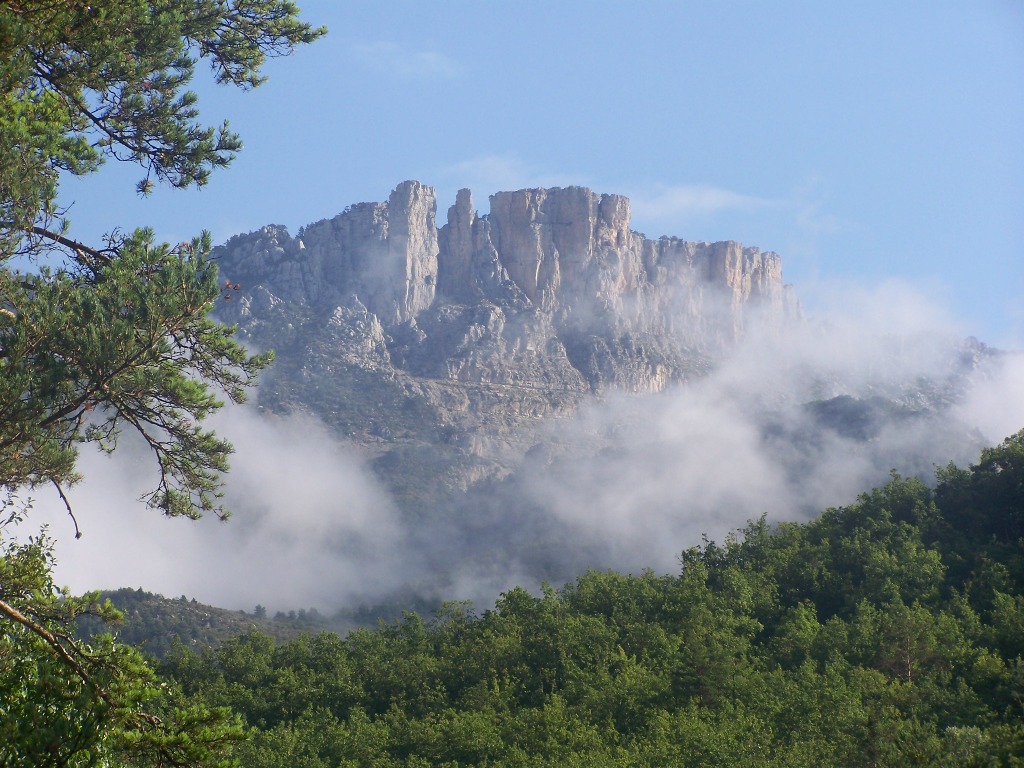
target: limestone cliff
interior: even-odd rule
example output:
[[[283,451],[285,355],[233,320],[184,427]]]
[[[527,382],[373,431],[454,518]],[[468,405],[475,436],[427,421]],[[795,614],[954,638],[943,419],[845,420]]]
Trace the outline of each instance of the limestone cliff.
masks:
[[[971,461],[977,454],[979,433],[963,420],[976,382],[998,381],[999,357],[977,340],[958,340],[941,332],[886,329],[879,335],[800,316],[792,291],[783,284],[780,256],[731,242],[710,243],[647,237],[630,229],[630,200],[577,187],[503,192],[492,196],[486,212],[477,211],[470,190],[461,190],[439,223],[434,190],[410,180],[399,185],[385,202],[361,203],[291,234],[278,225],[234,237],[214,253],[228,286],[215,311],[257,350],[275,349],[278,360],[264,373],[256,399],[265,415],[307,410],[357,451],[390,492],[380,503],[385,521],[397,502],[396,535],[384,524],[381,537],[395,553],[382,567],[414,573],[415,589],[425,596],[465,597],[465,583],[485,584],[486,599],[516,583],[565,582],[588,567],[626,569],[669,563],[702,532],[717,537],[753,518],[792,519],[847,500],[864,488],[884,483],[893,467],[907,475],[932,477],[935,461]],[[348,499],[318,498],[316,481],[310,494],[298,496],[318,515],[338,517],[339,527],[313,525],[307,532],[363,530],[361,507]],[[330,550],[347,559],[370,537],[322,536]],[[385,550],[372,545],[358,567],[338,571],[369,583],[380,570],[363,566]],[[240,519],[249,505],[258,523],[267,502],[236,486]],[[297,531],[314,520],[306,510]],[[365,495],[360,481],[351,498]],[[338,468],[351,478],[346,458]]]
[[[584,397],[610,391],[655,392],[703,373],[714,357],[756,323],[779,328],[799,314],[792,292],[783,283],[779,255],[731,242],[709,243],[667,238],[652,240],[630,229],[630,201],[620,195],[600,195],[581,187],[519,190],[492,195],[488,214],[477,213],[469,190],[460,190],[443,226],[437,227],[434,189],[408,180],[394,189],[387,202],[353,204],[336,217],[305,226],[295,238],[279,225],[235,237],[215,252],[223,275],[243,288],[218,308],[223,319],[238,323],[252,344],[276,349],[279,359],[260,396],[273,407],[312,406],[339,428],[388,455],[397,444],[443,447],[463,484],[513,464],[530,444],[529,431],[542,419],[573,414]]]

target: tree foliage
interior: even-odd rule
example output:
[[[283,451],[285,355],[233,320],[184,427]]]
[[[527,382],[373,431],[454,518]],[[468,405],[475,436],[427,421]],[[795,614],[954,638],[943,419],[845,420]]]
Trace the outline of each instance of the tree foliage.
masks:
[[[0,618],[4,623],[0,648],[0,765],[38,768],[89,765],[159,766],[228,765],[226,749],[245,735],[235,716],[227,708],[211,708],[187,701],[178,688],[160,680],[140,651],[105,634],[84,643],[73,634],[74,618],[88,613],[109,621],[119,618],[113,608],[93,594],[75,598],[53,584],[51,542],[42,534],[21,545],[6,540],[0,553]]]
[[[249,766],[701,766],[1021,766],[1024,758],[1024,541],[994,518],[1016,516],[1024,506],[1024,431],[984,453],[975,467],[942,471],[936,489],[899,475],[845,507],[830,510],[807,524],[753,522],[721,545],[708,541],[683,553],[677,575],[588,572],[561,590],[510,590],[479,616],[465,603],[446,604],[428,621],[415,614],[348,635],[308,635],[282,644],[254,631],[200,655],[181,646],[165,659],[163,670],[195,700],[236,710],[252,734],[235,752]],[[991,529],[974,524],[973,513],[994,521]],[[978,507],[980,497],[998,506]]]
[[[217,389],[236,402],[270,356],[250,356],[225,328],[208,317],[221,291],[206,232],[176,246],[159,242],[150,229],[126,227],[88,245],[75,239],[60,190],[62,174],[90,174],[111,158],[141,167],[140,194],[159,182],[180,188],[204,185],[213,169],[227,166],[242,144],[226,123],[213,128],[202,123],[189,85],[200,59],[210,63],[216,81],[248,89],[260,84],[266,58],[288,53],[324,33],[298,19],[296,5],[283,0],[8,0],[0,4],[0,304],[0,544],[0,672],[5,682],[0,688],[0,765],[106,765],[108,751],[117,750],[126,764],[192,765],[208,760],[202,744],[215,744],[225,734],[223,717],[174,706],[136,652],[105,639],[93,646],[72,642],[67,622],[96,601],[73,601],[51,584],[49,547],[43,537],[18,546],[10,537],[11,525],[29,505],[17,506],[16,493],[52,484],[67,505],[64,488],[77,481],[77,450],[86,443],[111,452],[125,426],[140,437],[155,458],[155,483],[145,500],[168,515],[196,517],[207,511],[226,516],[218,501],[231,446],[201,424],[220,404]]]
[[[0,270],[0,486],[74,483],[76,447],[86,441],[111,450],[122,425],[133,427],[154,451],[160,478],[148,501],[168,514],[193,516],[216,508],[220,478],[230,446],[198,425],[219,403],[208,386],[219,386],[231,399],[242,399],[244,385],[268,360],[250,356],[208,314],[220,292],[207,234],[176,246],[157,243],[149,230],[110,234],[103,245],[74,241],[58,203],[60,173],[90,173],[109,157],[139,164],[144,169],[143,192],[156,180],[180,187],[205,184],[211,170],[228,164],[241,144],[225,123],[217,129],[199,123],[195,95],[186,89],[199,58],[208,59],[218,81],[245,87],[258,86],[265,57],[285,52],[322,34],[297,19],[295,5],[279,0],[101,0],[97,2],[21,0],[0,6],[0,48],[11,53],[0,62],[0,260],[34,258],[41,268],[32,271]]]

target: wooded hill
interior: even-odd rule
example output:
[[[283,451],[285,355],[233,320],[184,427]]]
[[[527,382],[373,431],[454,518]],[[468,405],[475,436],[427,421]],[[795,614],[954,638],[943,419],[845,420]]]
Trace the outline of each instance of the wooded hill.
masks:
[[[396,603],[365,605],[339,611],[329,616],[322,614],[315,608],[269,612],[263,605],[256,605],[251,611],[226,609],[200,603],[183,595],[175,599],[141,589],[123,588],[97,592],[99,602],[108,601],[121,615],[114,628],[92,613],[76,617],[76,635],[86,641],[97,635],[114,630],[121,642],[137,646],[151,656],[162,658],[173,647],[180,644],[198,651],[219,646],[229,639],[255,629],[279,642],[290,640],[303,633],[329,631],[344,633],[356,627],[376,625],[379,621],[397,618],[409,610],[428,612],[437,605],[428,605],[423,599],[410,596],[400,606]]]
[[[1024,435],[1023,431],[986,452],[970,469],[942,468],[934,488],[896,475],[849,507],[830,509],[808,524],[754,522],[721,544],[709,541],[682,553],[680,571],[673,575],[588,572],[560,590],[547,587],[538,595],[514,588],[479,615],[466,603],[446,604],[428,619],[415,614],[347,635],[306,634],[282,643],[255,629],[199,654],[179,643],[161,663],[159,672],[195,701],[236,711],[252,736],[235,751],[242,764],[251,768],[351,766],[910,766],[1024,765]]]
[[[290,640],[303,631],[329,629],[330,623],[314,609],[279,613],[272,618],[268,616],[264,607],[257,605],[251,613],[236,611],[205,605],[187,597],[169,598],[139,589],[124,588],[99,593],[99,600],[108,600],[122,615],[115,629],[119,640],[139,647],[155,657],[163,657],[175,642],[199,649],[218,646],[226,640],[255,628],[279,641]],[[87,640],[100,633],[111,630],[98,616],[88,614],[77,617],[77,634]]]

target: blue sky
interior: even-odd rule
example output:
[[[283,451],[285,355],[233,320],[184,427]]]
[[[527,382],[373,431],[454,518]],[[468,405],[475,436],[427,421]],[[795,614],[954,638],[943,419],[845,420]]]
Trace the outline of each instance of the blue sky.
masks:
[[[246,142],[243,153],[201,191],[160,190],[144,201],[133,193],[139,170],[108,165],[100,174],[64,184],[74,234],[87,241],[116,226],[151,225],[166,240],[179,241],[206,227],[218,242],[268,223],[297,227],[336,214],[351,203],[385,199],[397,182],[412,178],[437,187],[441,223],[459,188],[470,187],[481,213],[495,191],[533,186],[580,185],[633,198],[633,228],[654,238],[665,233],[693,240],[735,240],[782,254],[785,276],[811,312],[840,286],[874,287],[887,281],[911,282],[958,320],[963,332],[1000,346],[1024,347],[1024,3],[1014,0],[867,2],[532,2],[380,2],[304,0],[303,16],[330,29],[327,38],[267,67],[270,82],[247,94],[199,81],[200,108],[208,122],[227,118]]]

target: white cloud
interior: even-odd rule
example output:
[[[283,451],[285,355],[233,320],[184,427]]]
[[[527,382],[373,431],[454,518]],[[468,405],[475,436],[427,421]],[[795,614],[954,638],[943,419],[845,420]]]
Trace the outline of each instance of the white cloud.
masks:
[[[830,506],[852,503],[858,493],[885,482],[891,469],[931,479],[934,467],[952,460],[962,466],[977,459],[978,428],[992,445],[1024,424],[1024,356],[1011,357],[963,379],[955,375],[960,335],[944,306],[907,283],[888,282],[874,289],[849,287],[823,314],[781,333],[751,322],[749,336],[720,359],[708,376],[655,397],[609,397],[589,404],[579,418],[553,427],[562,443],[590,444],[593,449],[534,472],[523,486],[534,504],[572,530],[565,538],[590,558],[582,567],[673,570],[679,551],[699,543],[702,533],[717,539],[765,513],[770,521],[807,518]],[[952,413],[929,413],[919,387],[941,396],[947,387],[963,390],[963,404]],[[819,419],[804,404],[815,401],[837,417]],[[870,440],[856,435],[859,417],[868,425]],[[903,409],[925,407],[913,418]],[[890,400],[899,404],[890,410],[883,404]]]
[[[850,225],[828,209],[828,200],[830,195],[829,186],[825,179],[817,175],[810,175],[788,196],[789,201],[785,206],[794,212],[794,222],[796,231],[809,238],[839,234]]]
[[[784,240],[788,263],[793,264],[795,259],[810,257],[817,253],[819,241],[839,235],[850,225],[831,211],[823,185],[812,179],[794,190],[767,196],[761,196],[710,184],[663,184],[622,186],[631,200],[634,228],[649,235],[664,233],[672,235],[686,235],[700,239],[740,239],[749,244],[759,244],[763,247],[774,240],[774,248],[781,248]]]
[[[352,46],[352,53],[362,65],[379,73],[405,78],[426,79],[440,78],[445,79],[457,77],[461,71],[457,62],[445,54],[434,50],[413,50],[388,41],[379,41],[371,43],[359,43]]]
[[[634,214],[653,220],[689,219],[698,216],[706,216],[728,211],[748,211],[770,207],[779,207],[782,203],[776,200],[758,197],[709,185],[696,184],[690,185],[661,186],[645,191],[635,192],[631,197]]]
[[[1010,435],[1024,428],[1024,352],[1009,352],[1001,359],[995,370],[979,378],[957,410],[959,417],[968,423],[977,427],[991,445],[997,444]]]
[[[58,544],[57,578],[75,591],[135,586],[170,596],[185,594],[213,604],[233,608],[250,608],[259,602],[272,608],[341,606],[368,594],[382,594],[401,586],[405,570],[416,557],[404,545],[394,506],[351,448],[329,436],[323,427],[308,417],[267,418],[248,407],[230,407],[213,419],[211,426],[235,444],[225,502],[236,514],[224,524],[210,516],[198,521],[166,519],[137,500],[156,480],[155,469],[143,447],[136,451],[129,436],[113,459],[87,450],[79,463],[86,480],[67,492],[84,536],[74,541],[72,525],[57,499],[40,491],[31,522],[47,522]]]
[[[837,216],[823,209],[823,205],[818,202],[809,201],[797,205],[795,220],[797,230],[811,236],[824,235],[835,235],[841,233],[846,224]]]
[[[572,179],[569,175],[555,173],[532,166],[513,154],[484,154],[461,160],[439,169],[438,175],[444,180],[461,188],[469,188],[476,194],[488,195],[500,191],[508,191],[529,188],[545,188],[585,184],[578,178]]]
[[[750,318],[748,337],[703,377],[658,396],[609,395],[589,403],[575,418],[551,424],[545,450],[532,453],[518,478],[482,490],[458,508],[402,515],[353,449],[310,418],[267,418],[246,407],[228,409],[211,425],[236,444],[226,499],[237,514],[228,522],[167,520],[135,501],[154,479],[150,456],[127,445],[113,460],[88,452],[81,458],[86,480],[69,494],[85,536],[78,542],[59,500],[39,495],[30,522],[48,522],[58,541],[58,578],[78,590],[132,586],[173,596],[184,594],[221,606],[248,609],[260,602],[273,610],[315,606],[324,613],[413,592],[446,599],[472,598],[484,606],[513,584],[535,586],[543,577],[560,584],[588,568],[674,570],[678,553],[707,534],[717,539],[765,512],[771,520],[807,518],[828,506],[852,502],[857,493],[886,480],[890,469],[929,476],[935,463],[976,461],[979,429],[991,445],[1024,425],[1024,359],[1018,354],[954,383],[964,396],[957,411],[909,418],[884,408],[866,416],[877,430],[867,442],[816,421],[803,403],[848,395],[868,403],[873,395],[914,405],[921,381],[948,382],[962,334],[942,303],[942,291],[924,293],[916,286],[892,281],[877,287],[836,286],[833,294],[819,300],[820,314],[781,333]]]

